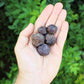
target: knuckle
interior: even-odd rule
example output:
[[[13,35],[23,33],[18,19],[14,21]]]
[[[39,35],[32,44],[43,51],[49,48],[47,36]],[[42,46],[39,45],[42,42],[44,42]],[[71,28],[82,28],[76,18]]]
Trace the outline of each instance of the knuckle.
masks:
[[[14,51],[16,54],[17,50],[17,43],[14,48]]]
[[[20,32],[19,36],[22,36],[22,32]]]
[[[21,31],[19,35],[22,35],[22,33]]]
[[[14,52],[16,52],[16,45],[14,48]]]
[[[69,23],[66,21],[65,20],[65,24],[69,27]]]
[[[38,18],[35,23],[35,26],[37,26],[38,22]]]

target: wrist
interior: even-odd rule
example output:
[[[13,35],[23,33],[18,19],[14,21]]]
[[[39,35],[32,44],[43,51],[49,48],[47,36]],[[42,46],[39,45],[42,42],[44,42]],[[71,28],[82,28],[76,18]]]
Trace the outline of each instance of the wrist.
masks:
[[[43,78],[39,72],[39,74],[37,73],[27,73],[19,72],[17,77],[16,82],[15,84],[50,84],[49,81],[48,82],[45,78],[44,80],[44,76]],[[43,79],[43,80],[42,81],[42,79]]]
[[[15,84],[41,84],[41,83],[40,76],[39,78],[37,74],[26,74],[18,73],[18,76]]]

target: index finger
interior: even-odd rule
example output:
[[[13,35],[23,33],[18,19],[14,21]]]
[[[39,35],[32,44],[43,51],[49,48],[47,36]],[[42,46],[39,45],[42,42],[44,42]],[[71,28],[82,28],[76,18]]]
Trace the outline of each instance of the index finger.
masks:
[[[35,26],[35,31],[33,32],[37,32],[37,31],[40,26],[44,26],[46,23],[51,14],[53,10],[53,4],[52,6],[51,4],[47,6],[40,15],[36,21]]]

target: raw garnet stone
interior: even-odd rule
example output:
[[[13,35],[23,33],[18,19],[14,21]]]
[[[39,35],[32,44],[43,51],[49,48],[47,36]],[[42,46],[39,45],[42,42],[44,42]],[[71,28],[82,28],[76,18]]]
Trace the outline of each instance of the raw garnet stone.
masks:
[[[56,33],[57,29],[58,28],[54,25],[49,25],[47,29],[48,33],[52,34]]]
[[[32,44],[36,47],[40,46],[40,45],[44,44],[44,36],[42,34],[38,33],[37,34],[33,34],[32,37]]]
[[[44,44],[40,46],[37,48],[38,53],[43,56],[48,55],[50,51],[50,47],[46,44]]]

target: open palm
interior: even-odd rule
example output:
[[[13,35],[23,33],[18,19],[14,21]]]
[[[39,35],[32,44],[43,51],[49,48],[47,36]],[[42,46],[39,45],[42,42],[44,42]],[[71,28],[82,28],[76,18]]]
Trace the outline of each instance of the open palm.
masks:
[[[67,13],[66,10],[62,9],[63,7],[64,6],[60,3],[56,3],[55,6],[51,5],[51,4],[46,7],[43,11],[39,17],[36,21],[35,26],[34,25],[30,23],[20,34],[17,42],[15,48],[15,52],[18,64],[19,70],[22,74],[27,74],[25,75],[32,74],[37,77],[38,75],[39,80],[43,81],[47,84],[49,84],[55,77],[59,69],[61,62],[62,58],[62,54],[63,48],[67,35],[68,30],[68,26],[69,26],[67,21],[65,21]],[[43,25],[47,26],[51,24],[53,24],[57,26],[58,28],[57,33],[55,35],[57,39],[57,41],[51,48],[50,54],[46,56],[40,56],[37,52],[35,48],[33,46],[31,40],[31,38],[30,38],[32,34],[37,32],[37,31],[40,26],[45,26]]]

